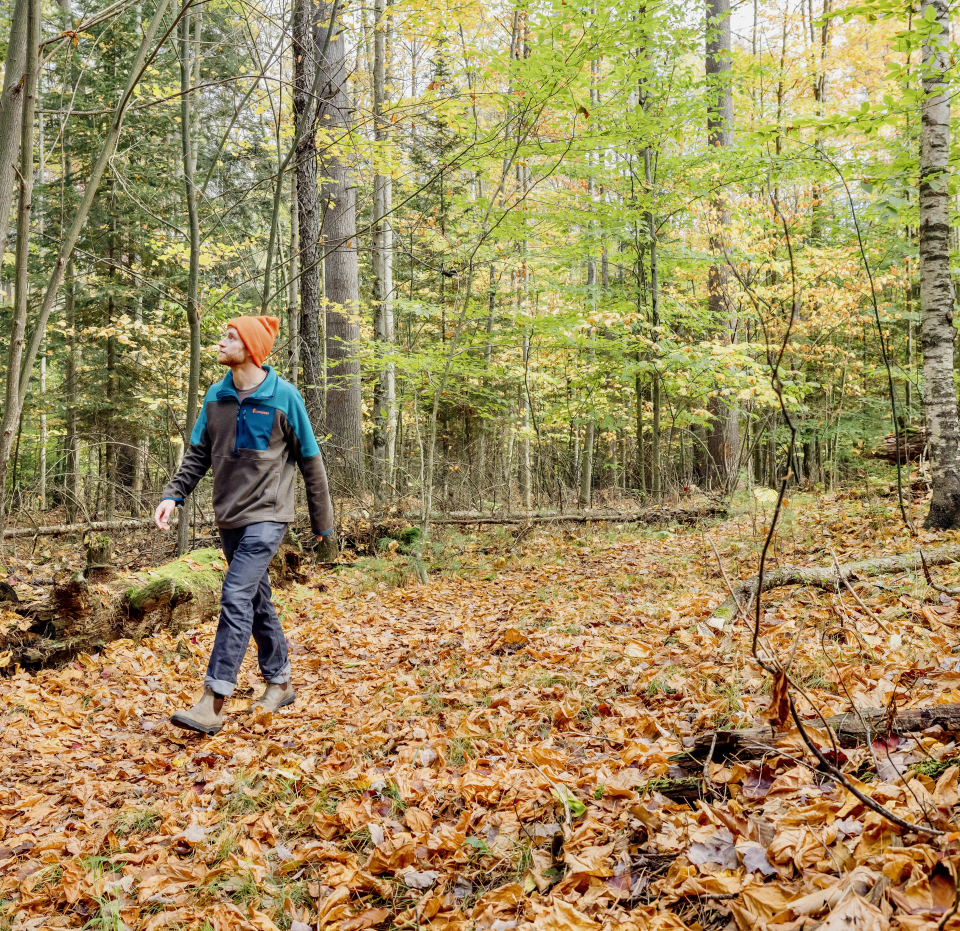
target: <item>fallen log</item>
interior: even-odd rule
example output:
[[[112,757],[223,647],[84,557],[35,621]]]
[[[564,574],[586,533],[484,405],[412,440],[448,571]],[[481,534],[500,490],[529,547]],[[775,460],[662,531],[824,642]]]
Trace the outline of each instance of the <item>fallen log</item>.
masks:
[[[8,538],[59,535],[76,533],[81,534],[88,532],[99,532],[151,528],[155,526],[153,519],[128,519],[120,520],[40,526],[8,528],[4,530],[3,537]],[[212,519],[193,521],[197,526],[214,523]],[[172,527],[176,522],[175,517],[171,522]]]
[[[431,524],[456,526],[475,525],[521,525],[532,524],[612,522],[619,523],[639,523],[656,525],[670,523],[694,523],[701,520],[727,517],[727,508],[716,503],[693,508],[651,508],[639,511],[623,512],[575,512],[558,514],[506,515],[459,515],[432,519]],[[419,518],[413,517],[414,522]]]
[[[868,735],[873,739],[890,733],[896,735],[918,733],[937,726],[950,733],[960,733],[960,704],[943,704],[920,709],[898,710],[888,729],[886,708],[869,708],[828,717],[825,721],[835,733],[841,746],[851,746],[866,742]],[[713,746],[713,760],[737,756],[755,756],[759,753],[770,752],[775,746],[777,734],[770,725],[743,729],[707,731],[693,737],[683,756],[691,755],[699,759],[705,759]],[[809,721],[811,727],[823,726],[819,720]]]
[[[907,553],[856,561],[840,565],[841,576],[834,567],[814,567],[788,566],[764,570],[762,592],[793,585],[812,586],[828,590],[835,590],[843,578],[850,582],[860,579],[887,574],[921,569],[921,559],[919,553]],[[709,618],[726,621],[733,619],[737,611],[737,603],[744,607],[752,603],[757,594],[758,580],[756,576],[750,579],[732,583],[732,594],[713,610]],[[960,561],[960,546],[955,545],[922,551],[928,566],[940,566]]]
[[[193,551],[160,567],[97,584],[79,571],[54,582],[49,598],[17,605],[5,615],[6,622],[0,629],[0,667],[41,666],[65,662],[82,652],[97,652],[109,642],[127,637],[135,641],[162,631],[174,633],[204,624],[218,616],[220,591],[227,564],[219,550],[212,548]],[[271,565],[271,583],[278,588],[306,579],[301,570],[302,551],[295,537],[289,534]]]

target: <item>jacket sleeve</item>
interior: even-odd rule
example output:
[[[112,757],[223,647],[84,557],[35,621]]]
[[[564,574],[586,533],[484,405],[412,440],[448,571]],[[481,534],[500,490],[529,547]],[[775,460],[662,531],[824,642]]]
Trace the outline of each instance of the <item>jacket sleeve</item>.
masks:
[[[163,490],[162,500],[170,499],[182,505],[184,500],[193,490],[206,473],[211,465],[211,445],[206,418],[206,398],[201,413],[190,436],[190,445],[176,473]]]
[[[318,445],[301,395],[296,389],[292,389],[291,401],[286,412],[287,441],[291,445],[297,463],[304,478],[312,532],[318,536],[326,536],[334,530],[334,513],[323,458]]]

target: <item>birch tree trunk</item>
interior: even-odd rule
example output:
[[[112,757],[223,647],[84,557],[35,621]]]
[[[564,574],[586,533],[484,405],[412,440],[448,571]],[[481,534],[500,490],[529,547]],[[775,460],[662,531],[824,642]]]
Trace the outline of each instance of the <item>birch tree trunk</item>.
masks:
[[[731,57],[730,0],[706,0],[706,48],[705,69],[708,86],[708,144],[712,149],[732,146],[733,105],[730,85]],[[735,405],[729,407],[719,395],[711,399],[709,408],[713,417],[712,428],[707,442],[713,468],[722,483],[729,488],[737,470],[739,450],[738,412]],[[721,259],[709,269],[708,282],[710,315],[723,342],[728,345],[734,337],[735,320],[727,294],[728,273]],[[730,221],[725,196],[722,192],[712,204],[710,247],[715,255],[722,256],[724,232]]]
[[[392,178],[389,173],[378,174],[373,179],[373,215],[374,335],[383,356],[390,353],[394,342],[393,285]],[[395,441],[395,379],[394,362],[384,359],[374,388],[373,435],[374,477],[374,499],[380,504],[388,497],[392,477]],[[383,159],[388,126],[384,113],[386,101],[387,60],[389,53],[390,23],[385,17],[386,0],[374,0],[374,15],[373,118],[379,158]]]
[[[356,190],[343,151],[352,127],[353,111],[347,80],[347,52],[343,27],[335,22],[332,38],[325,51],[319,54],[317,65],[325,72],[319,97],[319,125],[328,136],[318,158],[322,190],[327,377],[326,422],[334,474],[342,487],[357,489],[363,485],[363,458],[360,365],[358,355],[360,335],[359,290],[356,220]],[[325,18],[335,14],[331,4],[320,3]]]
[[[198,55],[198,48],[191,48],[190,30],[191,12],[186,8],[180,23],[181,122],[182,161],[190,240],[187,304],[187,316],[190,334],[190,364],[187,389],[187,404],[184,431],[184,452],[198,415],[201,342],[198,296],[200,236],[195,179],[196,159],[192,138],[191,85],[191,73],[192,55]],[[191,504],[189,496],[183,505],[183,513],[178,523],[177,554],[186,553],[189,544],[190,522],[188,509]]]
[[[925,524],[927,528],[945,529],[960,526],[960,428],[954,379],[954,344],[956,333],[953,323],[954,295],[950,276],[949,213],[948,194],[950,134],[950,105],[943,76],[949,64],[949,14],[947,0],[926,0],[922,10],[933,8],[940,31],[930,36],[922,51],[923,99],[920,144],[919,232],[920,284],[924,386],[924,405],[933,487],[931,505]]]

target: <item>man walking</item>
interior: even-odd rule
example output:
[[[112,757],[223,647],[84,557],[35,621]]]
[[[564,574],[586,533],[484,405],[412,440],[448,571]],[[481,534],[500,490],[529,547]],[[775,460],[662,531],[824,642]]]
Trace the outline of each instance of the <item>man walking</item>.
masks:
[[[228,566],[223,584],[220,619],[204,682],[204,694],[192,708],[176,712],[170,720],[179,727],[211,735],[222,730],[224,703],[232,694],[252,634],[257,646],[259,666],[267,684],[264,693],[248,710],[274,711],[295,702],[285,636],[273,604],[267,569],[294,517],[294,469],[299,466],[305,481],[312,531],[321,538],[333,531],[333,512],[323,461],[300,393],[262,362],[272,348],[280,327],[278,317],[242,316],[231,320],[218,346],[218,362],[231,368],[225,378],[208,389],[181,466],[164,490],[162,500],[155,513],[155,524],[164,531],[175,507],[182,504],[211,466],[213,471],[213,508]]]

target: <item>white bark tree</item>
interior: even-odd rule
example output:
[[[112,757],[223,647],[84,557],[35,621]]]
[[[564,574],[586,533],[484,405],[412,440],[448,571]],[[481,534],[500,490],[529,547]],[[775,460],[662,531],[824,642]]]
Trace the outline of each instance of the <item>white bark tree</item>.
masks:
[[[392,178],[388,170],[376,174],[373,181],[373,214],[374,332],[381,353],[390,354],[394,341],[393,284]],[[395,374],[393,361],[384,359],[374,389],[373,435],[374,479],[374,494],[377,501],[385,501],[392,479],[395,439]],[[390,22],[386,15],[386,0],[374,0],[374,18],[373,118],[376,142],[382,147],[387,141],[387,121],[385,115]]]
[[[944,76],[949,64],[949,9],[946,0],[925,0],[922,11],[933,9],[935,18],[922,51],[922,81],[924,93],[920,142],[919,233],[921,315],[924,383],[924,407],[933,484],[933,495],[925,527],[944,529],[960,526],[960,427],[954,378],[954,345],[956,333],[953,323],[954,293],[950,273],[949,177],[950,107]]]

